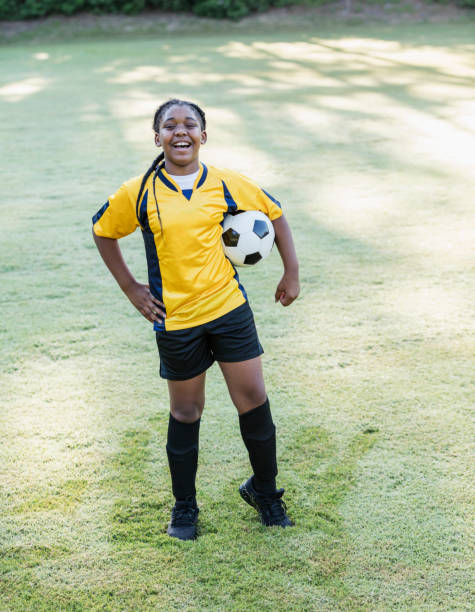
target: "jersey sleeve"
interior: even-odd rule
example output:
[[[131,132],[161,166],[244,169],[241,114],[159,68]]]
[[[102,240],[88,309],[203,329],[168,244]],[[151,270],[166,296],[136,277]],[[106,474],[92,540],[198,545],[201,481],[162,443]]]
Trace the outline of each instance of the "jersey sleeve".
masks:
[[[136,213],[136,199],[137,195],[134,189],[131,189],[132,185],[128,182],[123,184],[114,194],[110,196],[106,202],[92,218],[93,230],[96,235],[109,238],[118,239],[132,233],[137,228],[139,224]]]
[[[250,179],[243,175],[235,174],[222,179],[224,193],[228,206],[228,211],[231,212],[238,210],[242,211],[253,210],[259,210],[268,216],[272,221],[280,217],[283,213],[280,202]]]

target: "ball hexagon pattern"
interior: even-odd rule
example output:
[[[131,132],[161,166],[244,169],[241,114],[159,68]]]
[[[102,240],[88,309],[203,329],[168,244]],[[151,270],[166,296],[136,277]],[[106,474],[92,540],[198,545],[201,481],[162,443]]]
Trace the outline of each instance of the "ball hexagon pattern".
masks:
[[[246,211],[235,214],[224,215],[222,241],[224,249],[226,255],[235,266],[249,266],[253,265],[270,254],[274,241],[275,234],[272,223],[268,217],[263,213],[259,211]]]

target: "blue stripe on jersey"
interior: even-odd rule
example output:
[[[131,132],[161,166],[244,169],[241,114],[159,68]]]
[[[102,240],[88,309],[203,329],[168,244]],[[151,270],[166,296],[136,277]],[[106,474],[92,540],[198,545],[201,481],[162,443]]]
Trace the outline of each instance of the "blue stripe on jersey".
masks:
[[[271,195],[266,191],[263,188],[262,191],[276,204],[279,208],[283,208],[282,207],[279,201],[277,200]]]
[[[145,247],[147,261],[150,292],[151,292],[153,296],[163,302],[163,294],[162,279],[159,262],[155,245],[153,232],[149,229],[142,231]],[[166,329],[164,323],[160,324],[154,322],[154,331],[162,331]]]
[[[182,191],[183,195],[189,200],[190,200],[193,192],[193,189],[185,189],[183,190]]]
[[[107,201],[92,218],[92,223],[95,224],[103,215],[109,206],[109,201]]]
[[[202,183],[203,184],[207,177],[208,171],[206,166],[203,162],[202,167],[203,165],[203,171],[200,179],[197,185],[197,189],[201,187]]]
[[[224,195],[228,208],[227,212],[233,212],[237,211],[238,208],[236,203],[232,197],[224,181],[222,180],[223,189]]]
[[[233,263],[229,260],[233,268],[235,273],[233,278],[237,281],[238,285],[238,287],[242,293],[247,302],[248,301],[247,294],[243,286],[240,282],[238,273]]]
[[[148,219],[147,209],[148,197],[148,190],[146,190],[139,208],[137,216],[139,223],[142,228],[146,230],[150,230]]]
[[[176,192],[178,191],[177,189],[164,175],[162,168],[160,168],[158,174],[158,176],[163,183],[169,188]]]

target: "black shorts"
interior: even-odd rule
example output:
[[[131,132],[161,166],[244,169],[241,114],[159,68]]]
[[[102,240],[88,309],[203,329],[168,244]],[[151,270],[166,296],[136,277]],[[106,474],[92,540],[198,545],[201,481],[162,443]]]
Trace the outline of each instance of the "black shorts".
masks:
[[[249,303],[245,303],[226,314],[210,322],[186,329],[156,332],[156,337],[160,358],[160,377],[171,380],[184,380],[192,378],[203,372],[216,361],[229,362],[237,362],[252,359],[262,354],[263,350],[258,338],[253,315]]]

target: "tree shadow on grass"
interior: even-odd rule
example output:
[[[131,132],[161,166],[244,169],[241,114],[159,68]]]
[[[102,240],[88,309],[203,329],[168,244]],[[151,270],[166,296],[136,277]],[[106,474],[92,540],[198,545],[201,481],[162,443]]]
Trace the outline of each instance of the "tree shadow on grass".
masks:
[[[345,531],[344,521],[339,509],[349,491],[355,482],[359,461],[370,451],[377,439],[377,429],[369,428],[353,437],[345,448],[340,453],[327,431],[319,426],[307,426],[297,431],[295,436],[290,438],[280,462],[288,484],[287,488],[292,504],[296,524],[304,530],[319,532],[320,536],[317,545],[308,559],[313,567],[313,573],[316,584],[332,581],[344,570],[349,549],[349,539]]]
[[[151,474],[154,462],[163,461],[163,457],[156,457],[150,444],[156,432],[149,430],[128,430],[122,434],[121,449],[111,460],[110,479],[105,483],[115,498],[112,509],[110,537],[120,548],[130,546],[135,547],[144,544],[160,545],[166,530],[172,499],[171,492],[163,486],[162,479],[152,479]],[[168,474],[161,474],[168,479]]]
[[[226,471],[231,477],[221,492],[199,491],[201,510],[198,541],[186,544],[172,539],[165,532],[172,503],[168,473],[165,466],[153,477],[151,467],[158,453],[164,456],[164,451],[151,446],[157,426],[162,436],[166,420],[161,416],[150,418],[150,428],[126,430],[122,435],[121,448],[111,459],[109,477],[102,485],[115,499],[111,510],[110,536],[113,549],[132,555],[131,574],[136,573],[135,564],[146,563],[153,555],[156,566],[149,576],[140,579],[150,586],[162,577],[165,570],[169,581],[169,600],[181,605],[200,606],[204,609],[216,607],[237,610],[258,605],[261,592],[265,591],[264,599],[260,601],[260,609],[281,609],[284,592],[287,605],[294,609],[310,609],[325,594],[337,602],[348,596],[340,578],[346,567],[351,544],[339,507],[355,482],[358,463],[372,447],[378,437],[374,429],[356,434],[343,450],[339,450],[331,434],[322,427],[304,426],[285,433],[286,446],[279,463],[291,515],[296,524],[292,529],[266,528],[259,524],[255,511],[244,504],[237,494],[238,481],[230,475],[243,471],[242,460],[236,459],[234,468],[226,464]],[[221,456],[225,458],[229,440],[215,438],[214,464],[206,460],[206,478],[220,480]],[[291,577],[292,588],[284,589],[283,572]]]
[[[357,434],[343,451],[339,452],[331,435],[322,427],[308,426],[286,433],[288,443],[279,461],[280,477],[286,484],[286,499],[289,506],[289,514],[295,522],[295,526],[287,529],[265,527],[260,525],[255,511],[244,504],[237,496],[238,481],[234,479],[227,484],[221,498],[214,504],[208,504],[206,509],[210,516],[200,518],[204,525],[200,536],[193,549],[187,550],[180,573],[193,584],[193,601],[207,609],[212,607],[240,610],[257,608],[266,610],[277,609],[309,610],[319,608],[319,603],[329,599],[336,604],[349,596],[341,578],[347,566],[352,543],[339,509],[357,478],[358,463],[372,447],[377,437],[374,431]]]

